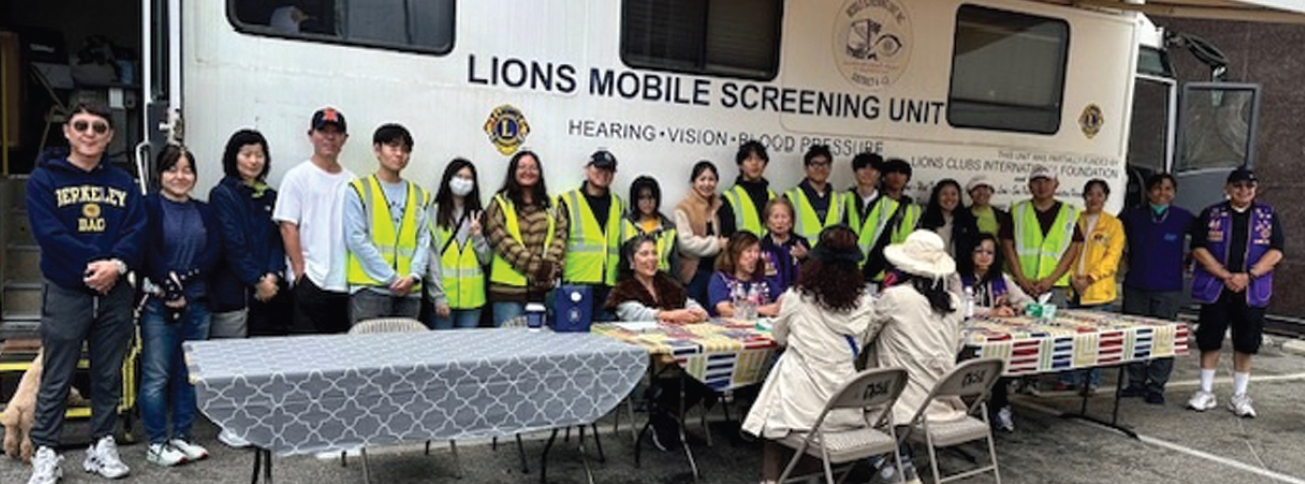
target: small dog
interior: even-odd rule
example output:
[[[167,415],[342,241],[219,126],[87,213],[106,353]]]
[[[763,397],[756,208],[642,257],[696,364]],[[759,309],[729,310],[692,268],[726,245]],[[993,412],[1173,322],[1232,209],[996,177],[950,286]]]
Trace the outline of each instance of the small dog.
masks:
[[[25,371],[15,392],[0,417],[0,422],[4,427],[3,449],[5,454],[14,459],[20,459],[25,463],[30,463],[34,450],[29,434],[33,426],[36,410],[36,403],[43,367],[43,354],[39,351],[30,367]],[[84,400],[76,388],[71,388],[68,401],[73,405],[84,404]]]

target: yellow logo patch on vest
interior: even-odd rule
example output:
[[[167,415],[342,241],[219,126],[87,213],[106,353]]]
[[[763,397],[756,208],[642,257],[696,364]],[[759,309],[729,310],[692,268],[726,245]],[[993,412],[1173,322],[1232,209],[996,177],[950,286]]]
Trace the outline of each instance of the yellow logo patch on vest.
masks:
[[[483,128],[492,143],[502,155],[512,155],[523,145],[527,136],[531,131],[523,113],[514,106],[505,104],[497,107],[491,112]]]

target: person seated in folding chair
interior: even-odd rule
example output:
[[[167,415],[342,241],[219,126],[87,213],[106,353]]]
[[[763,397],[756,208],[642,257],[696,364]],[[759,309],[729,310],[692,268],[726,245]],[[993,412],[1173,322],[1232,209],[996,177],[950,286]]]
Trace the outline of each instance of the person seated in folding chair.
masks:
[[[857,374],[856,363],[860,350],[881,325],[874,316],[874,299],[863,284],[859,263],[863,256],[857,244],[857,235],[847,225],[834,225],[822,231],[818,242],[792,288],[783,294],[780,312],[773,324],[773,338],[786,349],[770,373],[741,427],[744,432],[767,439],[763,463],[763,482],[777,482],[787,459],[783,454],[785,449],[775,441],[795,432],[811,432],[825,403],[849,379]],[[854,409],[834,410],[826,417],[822,428],[828,431],[866,426],[866,418]]]
[[[955,271],[955,261],[948,254],[941,238],[934,232],[919,229],[909,235],[904,242],[886,247],[884,253],[887,260],[903,276],[895,281],[895,285],[883,291],[875,306],[875,325],[883,325],[874,342],[874,359],[879,368],[894,367],[907,369],[909,381],[892,409],[892,421],[900,425],[911,421],[939,380],[954,369],[961,341],[961,327],[964,317],[958,296],[947,290],[947,280]],[[966,406],[958,399],[950,401],[935,399],[926,411],[926,419],[941,422],[966,418]],[[916,478],[909,448],[902,445],[902,470],[908,483]],[[880,461],[881,474],[887,481],[892,474],[891,467],[883,466],[888,461]]]

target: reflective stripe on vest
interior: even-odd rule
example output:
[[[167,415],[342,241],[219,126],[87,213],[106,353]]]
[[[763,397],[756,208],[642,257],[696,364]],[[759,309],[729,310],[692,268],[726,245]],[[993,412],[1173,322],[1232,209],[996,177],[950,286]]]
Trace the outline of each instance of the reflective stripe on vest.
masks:
[[[613,194],[609,195],[611,199],[606,227],[600,227],[584,195],[578,189],[566,193],[559,197],[559,203],[565,202],[569,218],[569,232],[563,270],[563,280],[570,283],[615,285],[620,256],[620,244],[627,238],[623,236],[622,221],[623,204],[619,197]]]
[[[1044,239],[1037,217],[1036,211],[1031,201],[1022,201],[1012,207],[1012,215],[1017,258],[1025,277],[1032,279],[1042,279],[1054,273],[1060,260],[1072,243],[1074,230],[1079,214],[1078,210],[1069,204],[1062,203],[1050,230]],[[1062,287],[1068,285],[1070,270],[1057,281],[1054,285]]]
[[[446,248],[440,256],[441,266],[441,275],[446,298],[451,309],[476,309],[484,306],[486,301],[484,275],[474,249],[473,237],[468,237],[464,245],[459,245],[456,240],[449,241],[457,235],[452,229],[439,227],[436,232],[435,247]]]
[[[840,223],[842,216],[843,204],[838,193],[831,193],[829,206],[824,222],[820,220],[814,208],[804,190],[799,186],[788,191],[786,195],[795,208],[794,226],[793,231],[809,240],[813,247],[818,243],[819,235],[824,228]]]
[[[406,179],[407,193],[402,221],[396,231],[388,202],[376,176],[372,175],[366,178],[354,180],[350,184],[362,201],[364,212],[369,213],[367,220],[367,229],[373,244],[389,266],[402,278],[414,273],[425,273],[425,267],[415,272],[411,266],[412,259],[417,250],[417,234],[420,229],[417,225],[417,214],[427,209],[429,197],[425,190]],[[347,259],[347,281],[350,285],[387,286],[383,281],[377,281],[367,274],[360,261],[353,252],[349,252]],[[413,293],[420,294],[421,285],[417,282],[412,289]]]
[[[861,202],[860,195],[854,191],[846,195],[847,211],[851,227],[858,235],[858,244],[864,257],[868,257],[875,242],[886,227],[897,206],[897,202],[880,194],[871,207],[864,221],[860,217],[859,206]]]
[[[495,251],[492,263],[490,282],[515,287],[525,287],[528,279],[519,272],[505,259]],[[500,193],[493,198],[493,203],[498,203],[505,220],[505,229],[509,236],[524,247],[525,245],[521,234],[516,211],[514,205]],[[545,255],[554,238],[555,228],[555,221],[552,214],[546,214],[548,225],[543,251]]]
[[[734,214],[735,226],[736,231],[748,231],[760,237],[764,236],[767,232],[760,218],[759,211],[745,189],[741,186],[736,184],[721,195],[730,203]],[[768,200],[775,198],[776,194],[767,188]]]

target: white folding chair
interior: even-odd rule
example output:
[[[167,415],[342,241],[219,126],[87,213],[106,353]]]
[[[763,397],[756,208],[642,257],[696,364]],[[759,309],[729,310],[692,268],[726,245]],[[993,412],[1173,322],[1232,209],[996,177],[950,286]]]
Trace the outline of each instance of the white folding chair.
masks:
[[[1004,361],[998,358],[971,359],[960,364],[937,383],[910,422],[903,439],[911,438],[925,443],[928,450],[934,484],[938,484],[991,471],[997,484],[1001,482],[995,450],[995,446],[987,411],[986,402],[992,387],[1004,371]],[[936,448],[949,447],[986,438],[991,464],[982,467],[940,478]],[[968,405],[965,417],[956,421],[932,422],[925,417],[926,411],[932,401],[946,398],[973,399],[973,403]],[[977,411],[982,419],[973,416]]]
[[[784,482],[804,455],[821,458],[827,484],[834,484],[832,464],[854,463],[868,457],[892,452],[900,469],[901,462],[895,430],[891,421],[892,407],[907,383],[907,372],[899,368],[880,368],[860,372],[843,384],[837,392],[828,400],[810,432],[792,432],[777,442],[796,451],[777,482]],[[861,409],[864,413],[866,426],[845,430],[825,430],[822,424],[831,411],[840,409]],[[844,471],[843,477],[850,471],[850,467]],[[877,413],[877,418],[870,417]]]
[[[391,333],[412,333],[430,330],[426,325],[415,319],[409,318],[396,317],[394,318],[377,318],[360,321],[349,329],[348,335]],[[457,476],[460,480],[463,476],[455,441],[450,439],[449,443],[451,452],[457,471]],[[364,481],[370,482],[368,461],[365,448],[360,448],[360,454],[363,461]],[[427,440],[425,447],[425,454],[430,455],[431,441]],[[341,452],[341,462],[346,463],[345,457],[348,452]]]

